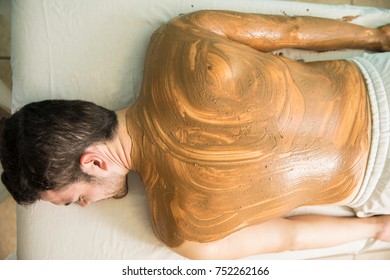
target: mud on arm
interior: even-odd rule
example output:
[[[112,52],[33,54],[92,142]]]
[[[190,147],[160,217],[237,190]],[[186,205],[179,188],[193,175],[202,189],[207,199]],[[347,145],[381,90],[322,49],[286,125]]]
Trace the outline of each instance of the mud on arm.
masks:
[[[173,19],[172,23],[190,28],[199,28],[244,44],[248,45],[257,50],[267,52],[284,48],[292,48],[323,51],[349,48],[350,49],[363,49],[375,51],[385,51],[389,49],[388,43],[389,39],[387,34],[378,28],[368,28],[339,20],[306,16],[297,16],[293,17],[277,15],[270,15],[254,14],[225,11],[199,11]]]

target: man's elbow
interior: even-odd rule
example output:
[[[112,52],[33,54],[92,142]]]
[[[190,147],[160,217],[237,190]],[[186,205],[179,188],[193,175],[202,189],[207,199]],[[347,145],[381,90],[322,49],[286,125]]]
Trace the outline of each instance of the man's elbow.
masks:
[[[205,243],[191,242],[187,241],[177,247],[171,248],[173,251],[182,256],[189,259],[196,260],[205,260],[222,259],[225,257],[221,256],[221,255],[219,250],[217,244],[211,243]]]

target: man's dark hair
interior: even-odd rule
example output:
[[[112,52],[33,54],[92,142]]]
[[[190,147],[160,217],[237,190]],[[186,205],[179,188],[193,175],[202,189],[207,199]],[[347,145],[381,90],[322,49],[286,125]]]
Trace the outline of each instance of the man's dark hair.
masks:
[[[85,149],[92,144],[110,141],[116,134],[118,122],[115,112],[86,101],[72,100],[47,100],[26,105],[5,121],[1,134],[0,158],[4,171],[0,178],[17,203],[24,205],[31,204],[40,198],[41,193],[48,190],[59,190],[72,183],[83,181],[89,182],[92,177],[81,170],[80,163],[80,158]]]

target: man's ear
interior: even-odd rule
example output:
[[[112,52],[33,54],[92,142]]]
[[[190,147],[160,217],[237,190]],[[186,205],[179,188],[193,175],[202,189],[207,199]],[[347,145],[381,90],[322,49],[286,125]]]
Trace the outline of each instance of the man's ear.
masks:
[[[80,166],[83,172],[84,172],[92,176],[96,176],[99,177],[103,175],[108,169],[108,165],[105,159],[100,153],[98,149],[89,149],[87,148],[83,153],[80,158]]]

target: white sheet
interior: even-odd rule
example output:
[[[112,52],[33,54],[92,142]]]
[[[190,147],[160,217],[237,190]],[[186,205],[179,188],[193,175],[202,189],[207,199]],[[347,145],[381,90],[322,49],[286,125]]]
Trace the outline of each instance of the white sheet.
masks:
[[[281,1],[241,0],[142,0],[51,0],[14,0],[12,7],[12,49],[13,91],[12,107],[14,111],[30,101],[52,98],[81,99],[89,100],[112,109],[118,109],[129,105],[136,99],[142,77],[144,55],[151,34],[159,25],[179,14],[202,9],[225,9],[248,12],[319,16],[340,19],[353,18],[353,22],[370,26],[376,26],[390,22],[390,11],[364,7],[323,5]],[[30,207],[17,207],[18,224],[18,259],[178,259],[182,258],[161,245],[152,232],[144,192],[137,176],[130,175],[130,193],[123,199],[102,201],[84,209],[76,205],[61,208],[41,201]],[[334,248],[256,256],[251,259],[300,259],[358,252],[367,242],[363,240]],[[307,60],[347,57],[360,52],[334,52],[321,54],[283,50],[284,54],[296,58],[303,57]],[[344,215],[352,215],[352,211],[346,207],[333,207],[301,208],[293,213],[305,212]],[[377,243],[380,248],[389,247],[389,244]]]

